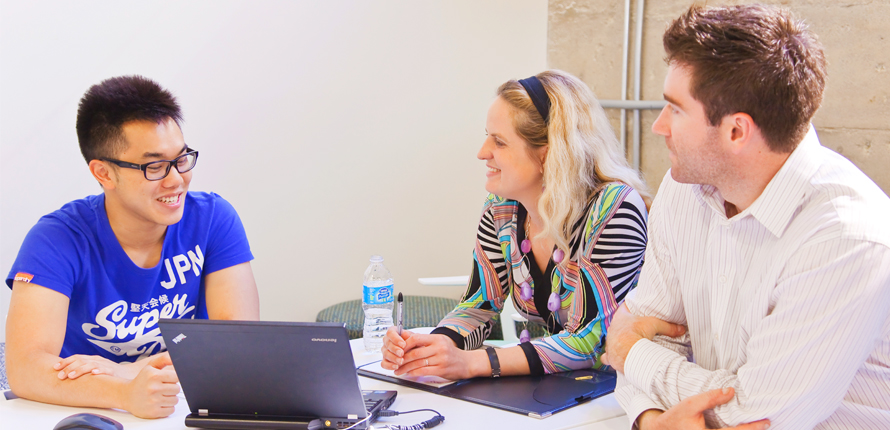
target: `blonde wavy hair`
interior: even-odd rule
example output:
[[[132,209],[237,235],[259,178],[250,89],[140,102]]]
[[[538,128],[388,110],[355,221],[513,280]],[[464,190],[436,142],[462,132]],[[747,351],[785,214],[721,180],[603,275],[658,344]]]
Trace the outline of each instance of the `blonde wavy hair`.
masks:
[[[537,75],[550,100],[549,124],[541,117],[523,86],[516,80],[508,81],[499,87],[496,94],[513,107],[513,125],[519,135],[527,142],[530,153],[541,147],[548,147],[543,169],[544,191],[538,202],[538,209],[545,226],[534,238],[548,236],[554,239],[557,247],[568,254],[572,226],[582,216],[585,208],[595,194],[609,182],[621,182],[631,186],[641,195],[648,207],[650,199],[646,186],[639,173],[630,167],[604,111],[587,85],[577,78],[561,70],[548,70]]]

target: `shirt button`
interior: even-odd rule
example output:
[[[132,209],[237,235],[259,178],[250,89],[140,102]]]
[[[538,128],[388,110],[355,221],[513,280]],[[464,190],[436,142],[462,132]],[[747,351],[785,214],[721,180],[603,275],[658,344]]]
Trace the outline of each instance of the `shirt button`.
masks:
[[[722,275],[719,278],[719,282],[722,284],[724,284],[728,281],[727,280],[726,276]]]
[[[716,341],[719,341],[719,334],[714,334],[714,336],[713,336]]]

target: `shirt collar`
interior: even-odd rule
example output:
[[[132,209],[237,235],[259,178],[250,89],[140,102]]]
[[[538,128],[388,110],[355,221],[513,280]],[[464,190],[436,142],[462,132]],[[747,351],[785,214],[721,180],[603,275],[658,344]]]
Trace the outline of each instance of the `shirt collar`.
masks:
[[[723,205],[724,200],[716,187],[709,185],[698,184],[693,186],[693,193],[702,205],[708,206],[711,209],[721,215],[721,216],[725,221],[725,210]]]
[[[811,124],[808,132],[753,204],[744,211],[736,215],[733,221],[742,219],[748,215],[752,216],[776,237],[781,237],[798,208],[812,188],[809,184],[820,163],[820,143],[815,130]],[[701,202],[717,212],[725,219],[724,200],[716,188],[708,185],[694,186],[695,194]]]

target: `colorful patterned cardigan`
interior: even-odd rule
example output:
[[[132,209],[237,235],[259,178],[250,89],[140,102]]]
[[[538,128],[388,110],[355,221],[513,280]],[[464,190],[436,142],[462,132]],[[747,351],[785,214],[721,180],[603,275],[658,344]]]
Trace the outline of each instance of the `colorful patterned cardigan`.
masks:
[[[522,255],[519,245],[524,238],[525,209],[517,202],[490,195],[484,205],[477,235],[472,273],[466,292],[457,307],[444,318],[433,332],[450,336],[461,349],[478,349],[490,333],[494,318],[501,310],[508,296],[512,296],[515,308],[532,323],[545,326],[552,335],[519,345],[524,350],[532,375],[580,369],[604,367],[599,360],[611,316],[625,296],[636,285],[643,259],[647,238],[645,203],[637,192],[625,184],[610,183],[594,196],[588,204],[585,214],[573,227],[569,251],[562,265],[556,266],[551,259],[546,271],[540,272],[532,254]],[[562,307],[553,314],[545,307],[553,285],[557,285]],[[533,287],[533,297],[526,302],[520,298],[520,284],[525,281]]]

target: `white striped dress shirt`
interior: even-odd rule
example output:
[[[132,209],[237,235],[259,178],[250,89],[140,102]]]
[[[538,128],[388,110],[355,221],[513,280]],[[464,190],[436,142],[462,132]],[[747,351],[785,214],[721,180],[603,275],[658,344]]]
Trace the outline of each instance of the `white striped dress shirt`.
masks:
[[[848,160],[821,146],[813,128],[750,208],[727,220],[721,195],[711,186],[678,184],[667,173],[652,207],[649,222],[649,242],[638,288],[625,300],[632,314],[653,316],[689,327],[687,334],[675,340],[660,336],[653,341],[641,340],[632,347],[625,362],[625,375],[620,375],[616,395],[633,423],[641,412],[651,408],[664,410],[693,395],[723,387],[734,387],[736,398],[706,414],[708,425],[723,428],[769,417],[772,429],[890,429],[890,204],[888,197]]]

